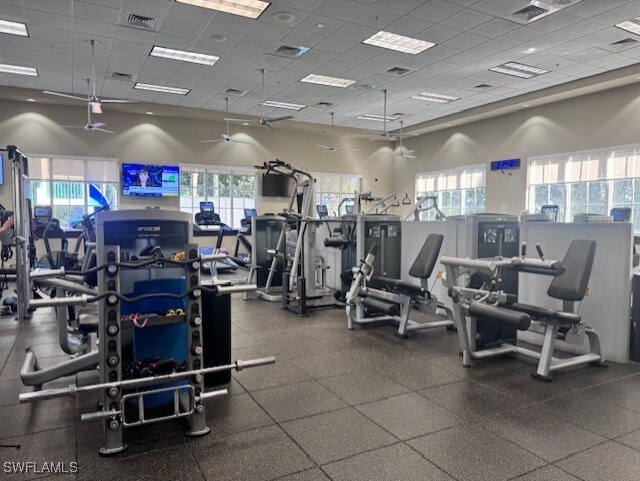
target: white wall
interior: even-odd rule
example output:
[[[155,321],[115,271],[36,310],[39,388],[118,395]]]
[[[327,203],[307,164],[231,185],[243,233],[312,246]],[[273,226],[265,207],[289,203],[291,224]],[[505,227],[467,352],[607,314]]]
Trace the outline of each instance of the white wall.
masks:
[[[522,168],[511,176],[488,172],[487,179],[487,199],[486,210],[490,212],[501,212],[501,204],[507,204],[509,213],[518,214],[526,205],[526,161],[528,157],[635,143],[640,142],[640,88],[636,84],[528,109],[523,109],[514,113],[443,130],[406,140],[404,145],[417,151],[417,159],[394,158],[395,173],[394,190],[415,189],[415,173],[433,171],[506,159],[522,158]]]
[[[216,138],[226,130],[223,123],[157,116],[137,115],[110,111],[106,107],[103,115],[94,117],[94,121],[107,122],[107,128],[116,131],[117,135],[66,129],[60,125],[82,125],[86,120],[86,110],[82,108],[0,100],[0,145],[4,147],[9,144],[17,145],[24,153],[37,154],[115,158],[125,161],[172,164],[188,163],[248,167],[277,158],[317,172],[354,173],[363,175],[363,189],[373,189],[377,195],[388,195],[393,185],[393,155],[391,145],[346,137],[336,137],[337,146],[361,148],[359,152],[322,153],[316,145],[330,142],[330,136],[303,131],[287,129],[280,125],[272,132],[263,127],[248,127],[232,125],[232,132],[244,132],[239,138],[256,141],[256,146],[223,143],[203,144],[200,140]],[[178,198],[133,198],[120,196],[121,208],[143,207],[149,204],[178,209]],[[9,207],[11,203],[11,177],[9,164],[4,162],[5,185],[0,187],[0,202]],[[259,212],[281,211],[286,201],[259,197]],[[380,179],[378,185],[374,187],[374,178]]]

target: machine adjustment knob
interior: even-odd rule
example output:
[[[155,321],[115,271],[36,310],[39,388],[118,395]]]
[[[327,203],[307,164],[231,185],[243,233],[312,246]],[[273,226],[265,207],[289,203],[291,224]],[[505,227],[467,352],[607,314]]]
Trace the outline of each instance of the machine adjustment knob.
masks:
[[[198,316],[197,316],[192,319],[192,325],[195,326],[200,326],[202,323],[202,318]]]
[[[119,328],[116,324],[112,324],[108,326],[107,330],[110,335],[114,336],[119,332]]]
[[[110,264],[107,268],[107,272],[111,275],[116,275],[118,271],[118,267],[116,265],[112,264]]]
[[[119,361],[119,357],[116,355],[111,355],[113,356],[109,356],[107,362],[111,367],[114,367],[118,365]]]
[[[118,297],[115,295],[109,295],[106,300],[108,305],[114,305],[118,303]]]
[[[108,395],[113,398],[117,397],[119,392],[118,388],[112,387],[114,388],[110,388],[108,392]]]
[[[197,374],[199,375],[194,376],[195,380],[195,382],[199,384],[203,382],[203,376],[201,374]]]
[[[191,269],[193,272],[197,272],[200,268],[201,267],[201,263],[198,261],[194,261],[191,265]]]
[[[119,428],[120,424],[120,422],[116,419],[111,419],[108,424],[110,430],[116,430]]]
[[[203,353],[203,349],[201,345],[193,345],[191,349],[192,354],[195,355],[199,356],[200,355]]]
[[[199,288],[197,288],[193,290],[192,295],[193,298],[197,298],[196,299],[201,297],[201,289]]]
[[[195,408],[196,412],[200,413],[204,412],[204,405],[200,404],[198,404]]]

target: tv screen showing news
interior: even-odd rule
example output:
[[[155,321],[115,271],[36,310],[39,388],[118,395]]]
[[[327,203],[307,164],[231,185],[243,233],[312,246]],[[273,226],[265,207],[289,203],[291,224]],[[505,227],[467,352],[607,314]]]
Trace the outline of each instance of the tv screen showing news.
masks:
[[[179,166],[167,166],[143,164],[128,164],[122,163],[122,183],[123,195],[134,196],[178,197],[179,193]]]

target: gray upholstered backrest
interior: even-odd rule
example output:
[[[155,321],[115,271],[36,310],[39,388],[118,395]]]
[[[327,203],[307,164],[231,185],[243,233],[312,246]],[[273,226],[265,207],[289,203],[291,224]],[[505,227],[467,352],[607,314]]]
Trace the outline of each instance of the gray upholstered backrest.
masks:
[[[562,275],[554,278],[547,292],[549,296],[559,299],[570,301],[578,301],[584,298],[591,273],[594,261],[597,244],[595,240],[581,239],[575,239],[571,243],[564,257],[562,263],[566,270]]]
[[[408,273],[413,277],[423,279],[429,278],[435,266],[443,242],[444,236],[440,234],[433,233],[428,235],[419,253],[411,267]]]

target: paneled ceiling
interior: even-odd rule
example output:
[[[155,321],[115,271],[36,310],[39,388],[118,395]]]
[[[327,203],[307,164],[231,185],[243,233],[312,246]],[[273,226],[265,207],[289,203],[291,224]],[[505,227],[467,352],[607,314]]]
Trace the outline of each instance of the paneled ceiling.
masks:
[[[257,20],[188,5],[170,0],[0,0],[0,19],[24,22],[28,25],[29,37],[0,34],[0,63],[38,68],[39,77],[0,73],[0,85],[40,90],[50,90],[85,95],[91,62],[90,38],[97,40],[96,55],[97,90],[98,96],[222,111],[227,88],[244,91],[244,96],[229,95],[232,114],[261,115],[260,68],[265,68],[267,99],[308,105],[294,114],[296,121],[326,124],[330,122],[329,111],[335,111],[336,125],[379,130],[380,122],[356,119],[363,114],[383,114],[382,89],[388,89],[388,114],[400,113],[408,127],[481,106],[640,63],[640,37],[614,26],[619,23],[640,16],[640,0],[554,0],[562,10],[524,26],[511,15],[531,1],[519,0],[274,0]],[[434,47],[415,56],[361,43],[380,30],[436,43]],[[213,67],[148,56],[154,45],[220,56]],[[329,87],[299,81],[310,73],[350,79],[373,87],[369,90]],[[493,72],[488,69],[513,61],[550,71],[537,77],[525,79]],[[131,13],[152,18],[162,24],[158,32],[124,25],[122,20]],[[136,82],[191,89],[185,96],[132,89]],[[460,99],[443,105],[410,98],[424,91]],[[310,50],[299,58],[283,57],[275,53],[281,46],[306,47]],[[287,116],[291,111],[268,107],[267,116]],[[386,71],[398,66],[410,70],[401,76]],[[131,74],[131,80],[114,80],[113,73]],[[611,44],[627,39],[635,40],[620,47]],[[334,105],[327,107],[317,105],[323,101]],[[281,13],[292,14],[283,22]]]

